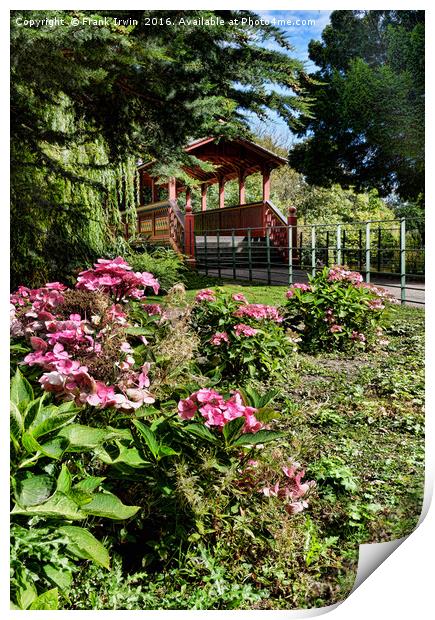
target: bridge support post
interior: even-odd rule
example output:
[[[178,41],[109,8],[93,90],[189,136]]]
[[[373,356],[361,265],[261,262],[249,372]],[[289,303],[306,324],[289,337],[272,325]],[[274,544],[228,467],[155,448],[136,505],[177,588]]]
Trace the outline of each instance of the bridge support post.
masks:
[[[186,208],[184,222],[184,247],[186,255],[189,257],[189,264],[193,267],[195,263],[195,250],[194,227],[194,215],[192,211],[191,201],[187,200],[186,204]]]
[[[206,184],[202,184],[201,187],[201,211],[206,211],[207,207],[207,186]]]

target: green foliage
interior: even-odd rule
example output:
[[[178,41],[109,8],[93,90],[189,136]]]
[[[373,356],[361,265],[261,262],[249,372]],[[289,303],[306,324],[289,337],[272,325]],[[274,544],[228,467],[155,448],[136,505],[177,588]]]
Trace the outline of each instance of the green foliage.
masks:
[[[275,110],[288,124],[297,125],[299,113],[308,110],[298,88],[302,64],[288,55],[289,45],[279,29],[261,24],[246,26],[241,24],[241,17],[256,17],[248,11],[118,11],[115,16],[126,21],[127,26],[117,23],[112,11],[16,11],[11,12],[11,142],[12,288],[22,283],[38,286],[47,281],[69,278],[79,265],[91,263],[97,256],[110,255],[122,245],[119,208],[124,209],[129,230],[133,233],[134,209],[138,197],[135,170],[137,159],[156,159],[163,164],[155,171],[163,178],[182,173],[182,165],[191,161],[182,149],[190,139],[210,135],[247,136],[250,113],[265,117],[268,110]],[[23,20],[52,20],[60,22],[53,27],[46,22],[35,28],[22,24]],[[219,19],[216,26],[193,24],[202,18]],[[163,21],[153,27],[153,19]],[[266,81],[272,88],[263,88]]]
[[[316,481],[320,483],[320,490],[329,493],[348,491],[350,493],[355,492],[358,488],[358,484],[352,472],[351,468],[344,463],[343,460],[337,457],[323,457],[315,462],[310,464],[309,468],[309,474],[314,477]]]
[[[307,138],[294,147],[290,154],[290,164],[307,177],[308,182],[328,186],[332,183],[339,183],[344,187],[354,186],[359,189],[377,188],[383,197],[394,191],[404,199],[416,200],[424,190],[424,11],[392,11],[334,11],[322,35],[322,41],[310,41],[309,57],[320,68],[308,76],[305,85],[308,93],[315,99],[312,117],[306,119],[298,136]]]
[[[385,298],[378,290],[361,286],[362,276],[355,272],[349,272],[337,267],[330,269],[326,267],[315,276],[309,277],[309,285],[296,285],[290,288],[286,308],[287,322],[300,334],[302,350],[314,352],[324,350],[340,350],[365,349],[368,345],[372,345],[379,336],[385,305],[388,301],[388,294]]]
[[[159,282],[161,287],[160,292],[162,293],[166,292],[174,285],[178,283],[184,283],[185,277],[186,267],[182,257],[178,253],[171,249],[163,248],[158,248],[150,253],[148,252],[129,254],[127,259],[134,271],[147,272],[152,272]]]
[[[194,610],[204,609],[237,609],[244,608],[261,600],[264,592],[258,591],[249,584],[235,582],[232,575],[228,573],[227,568],[213,552],[201,545],[196,554],[192,548],[185,558],[184,566],[172,569],[166,574],[153,575],[145,571],[129,575],[123,572],[121,558],[115,556],[113,569],[109,574],[94,566],[86,567],[76,578],[74,584],[74,592],[71,596],[70,609],[116,610],[125,609],[131,610],[182,609]],[[202,587],[197,586],[198,581],[202,583]]]
[[[88,453],[117,436],[116,431],[90,427],[74,423],[79,410],[72,401],[57,406],[49,402],[47,393],[36,398],[31,385],[18,369],[11,382],[11,485],[13,506],[12,513],[12,552],[11,556],[13,604],[20,609],[58,609],[58,591],[67,598],[72,576],[78,560],[90,560],[109,570],[109,553],[102,543],[86,528],[70,525],[70,521],[86,521],[90,516],[124,521],[137,513],[139,507],[126,505],[115,495],[103,489],[98,490],[105,478],[85,475],[71,463],[70,453]]]
[[[240,382],[245,378],[264,377],[278,371],[291,353],[292,346],[281,326],[273,320],[265,319],[259,320],[245,316],[239,317],[234,314],[241,308],[240,303],[224,293],[223,289],[216,289],[215,301],[196,303],[193,307],[191,315],[191,325],[200,338],[202,355],[204,368],[212,375],[236,379]],[[234,328],[239,324],[248,325],[256,331],[253,335],[238,335]],[[223,340],[220,344],[214,344],[213,339],[215,334],[226,334],[227,340]]]

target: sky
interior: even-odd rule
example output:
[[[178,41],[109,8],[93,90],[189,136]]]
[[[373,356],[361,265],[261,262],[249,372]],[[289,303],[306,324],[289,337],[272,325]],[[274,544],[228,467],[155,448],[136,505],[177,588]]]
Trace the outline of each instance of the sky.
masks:
[[[306,71],[311,72],[315,70],[316,66],[308,59],[308,44],[313,39],[320,40],[322,31],[329,22],[329,17],[332,11],[322,10],[290,11],[265,11],[257,10],[256,13],[265,20],[272,21],[274,17],[277,20],[290,20],[293,25],[287,26],[278,26],[288,35],[288,39],[294,48],[292,55],[305,63]],[[280,136],[283,142],[289,145],[297,140],[285,123],[275,114],[270,114],[270,120],[274,129]],[[275,49],[283,51],[275,42],[266,43],[265,46],[271,49]],[[257,118],[252,118],[252,127],[255,128],[259,123]],[[315,22],[315,24],[304,24],[304,21],[310,20]],[[296,25],[298,19],[301,25]]]

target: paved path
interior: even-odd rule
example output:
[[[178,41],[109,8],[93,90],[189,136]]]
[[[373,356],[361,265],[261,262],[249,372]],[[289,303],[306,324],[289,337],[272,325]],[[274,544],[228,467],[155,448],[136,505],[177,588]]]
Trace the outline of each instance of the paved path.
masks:
[[[412,306],[423,307],[425,300],[425,281],[409,280],[406,284],[405,292],[406,296],[406,303]],[[392,277],[378,276],[371,274],[371,281],[372,283],[383,287],[397,298],[401,299],[400,279]],[[288,285],[288,272],[286,268],[274,267],[271,271],[271,285]],[[267,284],[268,279],[267,270],[262,268],[252,268],[252,281],[258,283]],[[222,268],[220,275],[217,269],[208,269],[208,275],[221,277],[223,279],[234,280],[233,269]],[[236,268],[236,281],[246,282],[250,280],[249,270],[245,268]],[[307,272],[303,271],[293,270],[293,282],[307,282]],[[205,273],[205,269],[199,269],[200,273]]]

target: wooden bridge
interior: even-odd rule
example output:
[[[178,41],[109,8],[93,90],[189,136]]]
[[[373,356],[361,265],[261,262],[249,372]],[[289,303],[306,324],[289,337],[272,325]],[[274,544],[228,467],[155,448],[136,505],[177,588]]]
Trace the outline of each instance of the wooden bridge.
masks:
[[[193,142],[184,149],[186,153],[213,166],[204,168],[199,165],[184,165],[185,173],[201,185],[201,211],[193,213],[191,190],[186,183],[173,177],[164,183],[158,182],[151,172],[154,161],[138,166],[140,203],[137,209],[137,234],[152,243],[167,245],[195,260],[195,249],[201,247],[201,238],[211,231],[222,231],[222,235],[229,234],[238,237],[246,237],[246,229],[252,239],[263,240],[267,238],[272,247],[276,246],[278,254],[286,261],[289,252],[284,249],[288,246],[288,224],[296,225],[295,209],[291,209],[291,215],[287,219],[270,200],[270,176],[273,169],[285,164],[285,159],[254,143],[244,139],[229,140],[216,138],[207,138]],[[262,176],[262,201],[246,204],[245,181],[247,176],[260,172]],[[225,205],[225,183],[238,179],[239,205]],[[207,209],[207,189],[214,184],[218,185],[219,209]]]

